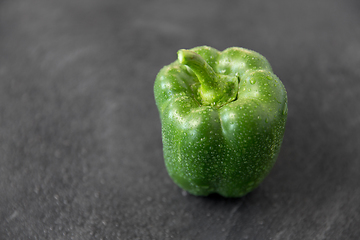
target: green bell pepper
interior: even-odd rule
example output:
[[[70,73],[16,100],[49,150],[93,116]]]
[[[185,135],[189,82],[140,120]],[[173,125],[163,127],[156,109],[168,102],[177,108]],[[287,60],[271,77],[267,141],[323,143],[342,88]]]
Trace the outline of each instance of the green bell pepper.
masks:
[[[187,50],[178,50],[178,60],[162,68],[156,78],[154,88],[155,101],[161,117],[163,149],[165,164],[170,176],[176,184],[193,195],[204,196],[214,193],[227,197],[239,197],[248,193],[258,186],[272,168],[280,150],[284,133],[287,116],[287,93],[281,81],[272,71],[271,67],[265,57],[253,51],[237,47],[228,48],[222,52],[207,46],[203,46]]]

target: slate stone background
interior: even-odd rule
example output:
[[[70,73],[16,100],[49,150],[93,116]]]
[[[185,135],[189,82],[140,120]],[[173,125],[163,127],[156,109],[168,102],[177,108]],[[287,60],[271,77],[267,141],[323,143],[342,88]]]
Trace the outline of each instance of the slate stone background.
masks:
[[[90,0],[0,0],[0,239],[261,239],[360,239],[360,3],[355,0],[304,0],[300,1],[274,0],[215,1],[211,0],[185,1],[151,0],[146,1]],[[226,199],[218,196],[204,197],[191,196],[174,185],[168,176],[163,162],[160,121],[153,97],[154,78],[161,67],[175,61],[177,49],[194,47],[207,44],[220,50],[233,46],[239,46],[255,50],[266,56],[288,91],[289,103],[288,119],[284,141],[278,160],[272,171],[258,189],[240,199]]]

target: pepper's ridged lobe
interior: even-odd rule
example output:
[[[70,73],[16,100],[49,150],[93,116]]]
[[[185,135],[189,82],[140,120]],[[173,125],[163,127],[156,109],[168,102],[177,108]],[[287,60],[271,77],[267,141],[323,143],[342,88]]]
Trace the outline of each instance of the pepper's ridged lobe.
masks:
[[[156,103],[161,117],[164,159],[169,175],[177,185],[194,195],[205,196],[215,192],[226,197],[241,197],[256,188],[269,172],[275,163],[283,138],[287,116],[287,95],[283,84],[273,72],[269,63],[263,56],[253,51],[237,47],[229,48],[222,52],[207,46],[189,49],[202,57],[218,76],[230,76],[239,78],[236,98],[221,105],[208,105],[204,104],[199,91],[201,84],[196,74],[189,66],[182,64],[178,60],[161,69],[155,81],[154,92]]]

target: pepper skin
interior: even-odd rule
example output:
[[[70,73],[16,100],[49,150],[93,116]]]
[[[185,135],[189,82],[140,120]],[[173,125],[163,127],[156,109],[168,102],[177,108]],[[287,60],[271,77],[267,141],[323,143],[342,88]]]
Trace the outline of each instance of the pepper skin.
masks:
[[[162,129],[163,152],[166,167],[170,176],[176,184],[193,195],[206,196],[212,193],[217,193],[225,197],[241,197],[253,190],[259,185],[273,167],[281,147],[287,116],[287,93],[281,81],[272,71],[271,67],[265,57],[253,51],[237,47],[228,48],[222,52],[207,46],[203,46],[187,50],[178,50],[178,60],[162,68],[156,77],[154,89],[155,100],[160,114]]]

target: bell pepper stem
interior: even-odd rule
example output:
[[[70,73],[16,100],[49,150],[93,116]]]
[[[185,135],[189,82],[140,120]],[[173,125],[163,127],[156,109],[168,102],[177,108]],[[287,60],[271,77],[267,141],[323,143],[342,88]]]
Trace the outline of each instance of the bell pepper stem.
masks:
[[[198,78],[199,82],[201,83],[202,89],[206,91],[210,91],[216,89],[218,86],[218,82],[216,74],[211,66],[198,54],[194,52],[189,50],[182,49],[178,51],[178,59],[180,63],[188,66],[195,74]]]
[[[183,49],[178,51],[178,59],[181,64],[186,65],[194,72],[198,79],[201,85],[198,89],[198,93],[201,99],[201,103],[204,105],[209,105],[216,106],[220,107],[228,102],[232,101],[236,98],[238,86],[238,78],[233,76],[228,76],[215,73],[214,69],[198,54],[192,51]]]

